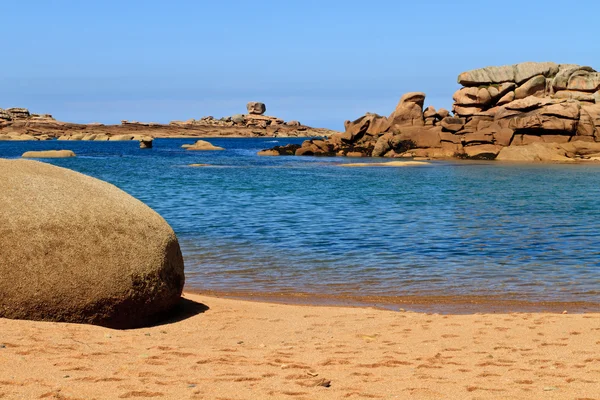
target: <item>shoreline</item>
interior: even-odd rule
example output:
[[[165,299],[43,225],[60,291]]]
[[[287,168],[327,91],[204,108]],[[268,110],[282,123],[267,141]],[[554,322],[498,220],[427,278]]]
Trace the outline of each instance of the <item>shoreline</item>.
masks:
[[[400,296],[376,296],[370,295],[360,296],[319,294],[302,292],[288,293],[205,290],[185,286],[185,293],[195,296],[206,296],[227,299],[284,305],[294,305],[312,307],[337,307],[370,308],[393,311],[403,310],[421,313],[434,313],[448,315],[465,315],[481,313],[551,313],[556,314],[565,312],[575,314],[600,313],[600,302],[596,303],[585,301],[533,301],[509,299],[502,296],[475,296],[465,295],[443,296],[420,295]]]
[[[81,399],[154,398],[217,399],[238,400],[252,398],[291,399],[295,400],[363,398],[460,399],[534,398],[555,399],[596,399],[600,389],[599,349],[600,314],[572,314],[524,313],[446,315],[380,310],[372,308],[284,305],[252,301],[235,300],[185,293],[185,308],[171,320],[152,327],[130,330],[117,330],[87,325],[0,319],[0,398],[58,398]]]

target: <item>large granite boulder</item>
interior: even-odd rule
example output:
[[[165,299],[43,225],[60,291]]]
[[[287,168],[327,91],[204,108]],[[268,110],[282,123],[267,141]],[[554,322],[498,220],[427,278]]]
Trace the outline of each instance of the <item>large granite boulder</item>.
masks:
[[[522,99],[531,96],[544,96],[546,89],[546,78],[542,75],[536,75],[525,82],[515,90],[515,99]]]
[[[390,121],[386,118],[373,113],[368,113],[354,121],[346,121],[345,126],[346,130],[340,136],[343,141],[350,143],[361,139],[365,135],[369,135],[373,136],[387,132],[390,127]]]
[[[540,161],[548,161],[563,162],[572,161],[572,158],[567,157],[567,151],[558,144],[552,143],[531,143],[531,144],[519,146],[511,146],[502,148],[495,159],[501,161],[525,162]]]
[[[473,70],[461,73],[458,78],[458,83],[464,86],[475,86],[496,84],[508,82],[512,82],[518,84],[522,83],[537,75],[554,76],[559,72],[559,66],[552,62],[526,62],[520,64],[500,66],[492,66]]]
[[[247,108],[248,114],[255,115],[261,115],[265,113],[266,111],[266,106],[264,103],[258,102],[250,102],[248,103],[247,104]]]
[[[426,96],[425,93],[419,92],[409,92],[402,96],[395,110],[388,118],[391,130],[396,130],[402,126],[423,126],[424,124],[423,108],[424,102]]]
[[[116,328],[132,328],[152,323],[179,302],[184,283],[184,265],[177,238],[169,225],[155,212],[138,200],[110,184],[79,173],[40,162],[25,160],[0,160],[0,262],[0,317],[11,318],[96,324]]]
[[[492,66],[469,71],[461,73],[458,78],[458,83],[464,86],[477,86],[487,84],[492,84],[508,82],[514,82],[515,78],[515,72],[513,66],[507,66]]]
[[[535,132],[539,134],[553,134],[558,131],[571,135],[575,135],[579,120],[581,107],[579,102],[571,100],[538,99],[532,96],[522,100],[516,100],[500,108],[495,117],[495,122],[503,128],[509,128],[523,133],[528,132]]]

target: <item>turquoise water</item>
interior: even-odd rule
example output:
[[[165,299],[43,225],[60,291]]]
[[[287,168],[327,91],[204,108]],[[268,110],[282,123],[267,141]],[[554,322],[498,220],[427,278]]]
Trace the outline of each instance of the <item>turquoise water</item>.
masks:
[[[384,168],[344,168],[337,164],[364,160],[303,157],[257,157],[257,150],[289,143],[302,143],[300,139],[210,139],[213,144],[227,148],[221,152],[191,152],[179,148],[193,139],[157,139],[153,150],[139,150],[137,142],[0,142],[0,157],[17,157],[29,149],[73,149],[79,157],[46,161],[109,181],[148,204],[167,220],[179,236],[185,260],[188,289],[261,293],[312,293],[338,295],[374,295],[397,296],[422,295],[489,295],[507,299],[534,301],[600,301],[600,165],[504,165],[497,163],[436,162],[424,167]],[[208,163],[212,167],[188,167],[192,163]]]

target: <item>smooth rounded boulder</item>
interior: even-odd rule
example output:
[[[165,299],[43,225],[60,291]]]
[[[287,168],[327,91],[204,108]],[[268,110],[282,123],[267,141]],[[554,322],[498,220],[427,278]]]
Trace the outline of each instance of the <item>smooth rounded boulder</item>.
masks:
[[[193,144],[185,144],[181,146],[183,148],[188,150],[205,151],[214,151],[225,150],[224,148],[217,146],[215,146],[211,143],[207,141],[202,140],[198,140]]]
[[[22,154],[22,158],[67,158],[74,157],[77,155],[73,151],[69,150],[46,150],[44,151],[28,151]]]
[[[0,263],[0,317],[22,319],[95,324],[113,328],[131,328],[148,325],[164,317],[180,300],[184,282],[184,263],[176,235],[163,218],[143,203],[109,183],[66,169],[31,160],[0,160]]]

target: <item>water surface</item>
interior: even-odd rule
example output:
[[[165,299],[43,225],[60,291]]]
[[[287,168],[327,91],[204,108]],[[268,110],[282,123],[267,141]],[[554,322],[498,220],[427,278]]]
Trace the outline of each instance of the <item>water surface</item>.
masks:
[[[179,236],[185,260],[188,289],[251,293],[305,293],[362,296],[485,296],[524,301],[581,301],[600,302],[600,165],[504,165],[497,163],[435,162],[428,166],[396,168],[345,168],[337,165],[349,159],[302,157],[256,157],[257,150],[289,143],[301,143],[302,139],[210,139],[211,143],[228,149],[220,152],[192,152],[179,148],[193,139],[156,139],[152,150],[139,150],[137,142],[0,142],[0,157],[18,157],[26,150],[73,149],[79,157],[46,161],[112,182],[157,210],[171,225]],[[211,167],[188,167],[193,163],[207,163]]]

